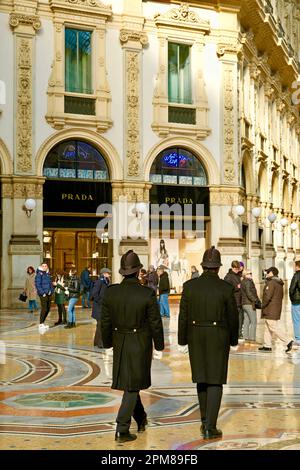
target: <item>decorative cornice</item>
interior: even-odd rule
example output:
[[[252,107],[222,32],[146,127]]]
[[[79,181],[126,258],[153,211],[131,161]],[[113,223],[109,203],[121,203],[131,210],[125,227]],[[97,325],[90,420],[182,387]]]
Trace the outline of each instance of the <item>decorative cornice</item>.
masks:
[[[210,26],[210,22],[199,17],[197,13],[194,12],[189,9],[189,5],[185,3],[181,3],[180,7],[171,9],[167,13],[163,14],[158,13],[154,15],[154,20],[157,25],[169,25],[174,23],[180,24],[180,27],[185,27],[193,29],[201,30],[205,33],[209,33],[211,29]]]
[[[50,0],[49,4],[52,11],[76,12],[74,13],[77,14],[97,15],[101,16],[110,17],[112,14],[112,9],[111,5],[104,5],[101,1],[97,0]]]
[[[27,15],[19,13],[11,13],[10,15],[9,24],[12,29],[16,29],[19,25],[32,26],[35,31],[38,31],[41,27],[41,22],[39,16],[35,15]]]
[[[140,42],[142,46],[146,46],[148,43],[148,37],[146,33],[142,31],[136,31],[128,29],[121,29],[119,38],[122,45],[130,41]]]

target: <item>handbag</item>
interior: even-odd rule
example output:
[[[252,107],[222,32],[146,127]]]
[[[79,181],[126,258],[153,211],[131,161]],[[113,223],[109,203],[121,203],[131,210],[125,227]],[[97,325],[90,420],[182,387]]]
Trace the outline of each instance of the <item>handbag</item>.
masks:
[[[262,307],[262,305],[260,299],[257,299],[255,302],[255,308],[257,309],[261,309]]]
[[[19,300],[23,302],[26,302],[27,298],[27,294],[26,296],[25,292],[22,292],[19,296]]]

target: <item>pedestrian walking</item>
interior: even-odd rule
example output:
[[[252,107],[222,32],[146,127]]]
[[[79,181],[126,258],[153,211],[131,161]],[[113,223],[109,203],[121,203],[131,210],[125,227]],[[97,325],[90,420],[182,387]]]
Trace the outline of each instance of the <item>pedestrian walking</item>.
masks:
[[[92,284],[91,274],[92,270],[91,266],[88,266],[81,272],[80,277],[80,281],[81,285],[80,287],[82,294],[82,308],[91,308],[90,297],[90,295]],[[87,304],[86,306],[86,302],[87,300]]]
[[[217,420],[222,397],[223,385],[227,380],[227,372],[230,346],[238,345],[238,314],[236,302],[234,296],[234,288],[228,283],[220,279],[218,275],[221,264],[220,252],[213,246],[205,251],[202,263],[203,273],[199,278],[187,281],[183,286],[178,323],[178,339],[179,351],[189,354],[193,382],[197,384],[197,390],[202,424],[200,430],[204,439],[213,439],[222,437],[222,431],[217,428]]]
[[[168,301],[170,291],[170,287],[169,278],[167,273],[164,268],[165,267],[161,265],[157,270],[157,272],[159,280],[158,288],[159,292],[159,297],[160,313],[161,317],[165,317],[170,318],[170,314],[169,299]]]
[[[295,272],[290,284],[289,293],[290,300],[292,304],[291,309],[295,340],[295,345],[300,346],[300,260],[295,262]]]
[[[262,303],[262,309],[261,318],[265,319],[264,338],[264,343],[262,347],[258,348],[259,351],[272,352],[272,336],[274,339],[278,338],[286,347],[285,352],[291,351],[293,344],[293,339],[288,337],[284,332],[279,322],[281,316],[283,295],[283,281],[278,276],[279,272],[276,267],[271,267],[266,270],[266,281],[263,292]]]
[[[41,306],[40,321],[39,330],[42,334],[45,330],[49,328],[49,326],[44,324],[50,310],[51,305],[52,295],[54,290],[50,273],[49,268],[47,263],[43,263],[37,270],[35,280],[35,284],[38,294],[40,298]]]
[[[33,313],[33,311],[37,311],[38,307],[36,302],[37,296],[37,290],[35,284],[35,269],[31,266],[30,265],[27,269],[27,276],[25,282],[25,286],[24,291],[27,297],[29,303],[28,305],[28,309],[30,313]]]
[[[101,268],[99,279],[95,282],[91,292],[91,300],[93,300],[92,314],[92,318],[93,318],[97,321],[97,325],[94,338],[94,345],[101,349],[103,346],[102,336],[101,329],[102,305],[103,298],[107,288],[110,283],[111,270],[108,268]]]
[[[64,328],[71,328],[76,327],[76,317],[75,306],[80,297],[81,293],[81,283],[76,270],[72,269],[70,272],[70,279],[68,280],[66,294],[69,298],[68,308],[67,312],[68,316],[68,320],[67,324]]]
[[[241,265],[242,262],[235,260],[231,262],[231,267],[228,272],[224,278],[225,281],[231,284],[234,288],[234,293],[236,301],[239,317],[239,340],[243,342],[243,329],[244,315],[242,305],[241,283],[241,279],[243,268]]]
[[[65,324],[67,323],[66,316],[66,310],[65,305],[66,299],[65,290],[66,292],[65,282],[66,274],[62,271],[57,271],[56,274],[53,284],[55,288],[54,291],[54,302],[57,306],[58,312],[58,321],[54,324],[57,325],[61,324]]]
[[[156,350],[156,356],[161,357],[164,346],[163,327],[155,294],[152,288],[140,285],[138,280],[139,270],[143,267],[136,253],[130,250],[121,257],[120,274],[125,277],[120,284],[113,284],[108,287],[104,296],[102,306],[102,335],[104,347],[109,348],[113,347],[113,379],[112,388],[124,391],[121,405],[116,420],[117,424],[115,440],[120,443],[134,440],[137,436],[129,432],[132,416],[137,423],[138,432],[144,431],[148,423],[146,414],[139,394],[140,390],[149,388],[151,384],[151,365],[153,349],[153,343]]]
[[[243,276],[241,283],[242,305],[244,315],[243,336],[245,340],[249,343],[255,343],[256,339],[257,317],[256,308],[261,308],[261,303],[259,298],[257,292],[252,276],[252,272],[249,270],[245,270]]]

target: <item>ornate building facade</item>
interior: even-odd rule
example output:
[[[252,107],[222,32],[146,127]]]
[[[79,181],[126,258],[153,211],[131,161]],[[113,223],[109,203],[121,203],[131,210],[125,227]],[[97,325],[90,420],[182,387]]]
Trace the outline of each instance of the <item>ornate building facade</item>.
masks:
[[[293,262],[300,254],[300,215],[299,182],[300,120],[299,112],[300,92],[300,6],[297,0],[189,1],[105,0],[2,0],[0,7],[0,96],[5,98],[0,105],[1,224],[1,307],[15,306],[29,265],[37,266],[43,258],[47,258],[52,270],[92,265],[95,276],[104,264],[110,265],[117,281],[120,256],[131,247],[139,253],[145,266],[165,262],[170,270],[174,289],[179,292],[181,283],[188,277],[191,264],[199,264],[204,249],[212,243],[222,251],[224,274],[232,259],[242,259],[253,271],[255,280],[261,283],[263,269],[275,263],[286,282],[292,277]],[[149,216],[143,203],[190,205],[193,211],[186,218],[191,221],[191,231],[183,233],[175,224],[175,216],[171,217],[171,234],[165,237],[159,221],[156,236],[147,232],[138,238],[141,223]],[[103,221],[106,216],[123,229],[113,234],[104,227]],[[201,237],[194,238],[194,224],[201,220]],[[194,204],[204,205],[203,214],[194,215]],[[28,198],[35,200],[33,211],[23,206]],[[129,209],[125,214],[122,203],[129,203]],[[114,211],[104,209],[113,203]]]

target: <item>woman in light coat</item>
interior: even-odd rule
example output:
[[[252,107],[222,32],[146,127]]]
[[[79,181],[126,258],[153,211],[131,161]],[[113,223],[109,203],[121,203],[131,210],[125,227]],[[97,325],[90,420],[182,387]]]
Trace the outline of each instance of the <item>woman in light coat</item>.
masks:
[[[35,311],[39,310],[36,302],[37,296],[37,291],[35,285],[35,269],[31,266],[30,265],[27,269],[27,275],[25,283],[25,287],[24,292],[26,293],[29,303],[28,308],[31,314],[35,309]]]

